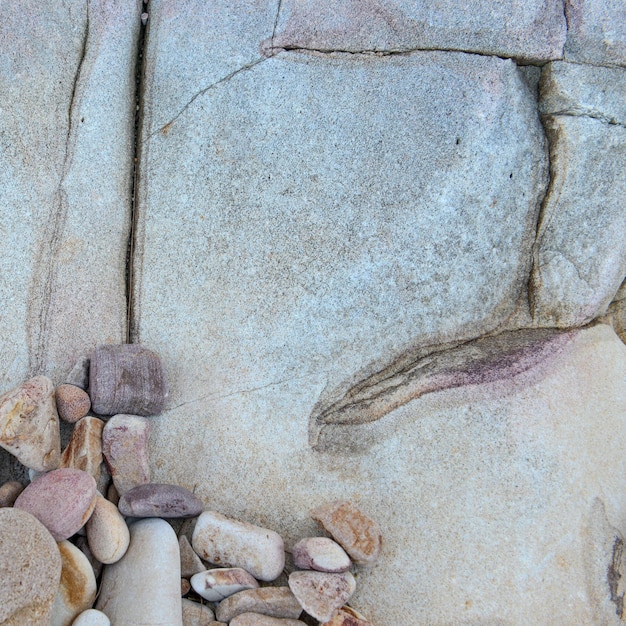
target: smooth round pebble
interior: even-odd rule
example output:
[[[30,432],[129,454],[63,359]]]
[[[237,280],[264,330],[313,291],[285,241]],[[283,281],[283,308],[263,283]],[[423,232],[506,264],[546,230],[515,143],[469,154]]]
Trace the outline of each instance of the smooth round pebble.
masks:
[[[195,495],[185,488],[176,485],[166,484],[149,483],[139,485],[129,490],[121,496],[118,505],[119,510],[122,515],[141,518],[146,517],[173,518],[188,518],[197,517],[202,512],[203,504]]]
[[[57,387],[55,394],[57,411],[60,418],[69,423],[74,423],[86,416],[91,407],[91,401],[89,396],[84,390],[77,386],[69,384],[62,384]]]
[[[72,622],[72,626],[110,626],[111,623],[108,617],[103,613],[95,609],[89,609],[84,611]]]
[[[342,547],[334,541],[325,537],[312,537],[302,539],[295,544],[292,551],[292,554],[295,566],[300,569],[311,570],[333,573],[338,573],[346,571],[350,569],[351,561],[349,557]]]
[[[259,587],[258,582],[246,571],[240,568],[224,568],[208,570],[198,573],[191,577],[190,582],[195,592],[202,597],[209,601],[218,602],[229,596],[246,589],[254,589]]]
[[[0,488],[0,508],[13,506],[15,501],[24,488],[24,487],[19,481],[6,481]]]
[[[92,514],[86,525],[87,538],[90,551],[97,560],[104,564],[111,564],[120,560],[126,552],[130,541],[130,534],[127,524],[115,505],[98,494],[96,498],[96,505]]]
[[[92,476],[83,471],[70,468],[63,468],[46,473],[27,486],[15,501],[14,507],[24,510],[32,514],[44,524],[56,541],[62,541],[72,536],[87,522],[96,504],[96,483]]]
[[[57,545],[50,533],[33,515],[21,510],[9,507],[0,509],[0,562],[2,566],[0,577],[0,624],[18,614],[22,624],[36,624],[49,622],[50,612],[58,589],[61,572],[61,556]]]
[[[208,606],[183,598],[181,602],[182,604],[182,616],[183,626],[209,626],[214,623],[214,613]]]

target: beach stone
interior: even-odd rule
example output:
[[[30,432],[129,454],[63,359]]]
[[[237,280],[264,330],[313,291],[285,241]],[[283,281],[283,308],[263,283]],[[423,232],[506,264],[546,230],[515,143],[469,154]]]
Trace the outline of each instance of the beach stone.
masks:
[[[297,571],[291,573],[289,577],[289,587],[304,610],[309,614],[322,622],[330,620],[335,614],[337,610],[345,604],[353,594],[356,588],[356,582],[353,575],[349,572],[335,574],[331,573],[311,571]]]
[[[626,127],[626,69],[600,67],[564,62],[553,62],[545,65],[542,71],[540,83],[540,112],[545,115],[563,115],[588,116],[612,124],[620,124]]]
[[[103,459],[102,450],[102,434],[105,423],[101,420],[92,416],[85,416],[76,422],[70,440],[61,457],[60,467],[79,469],[86,472],[92,476],[99,486]]]
[[[89,381],[89,356],[82,356],[75,364],[65,378],[65,384],[75,386],[85,391],[88,391]]]
[[[60,418],[69,423],[75,423],[79,420],[87,415],[91,406],[91,402],[88,394],[80,387],[68,384],[63,384],[56,388],[55,394],[57,410]]]
[[[350,607],[344,606],[327,622],[319,625],[322,626],[372,626],[370,622],[366,618]]]
[[[130,533],[122,515],[114,504],[98,494],[96,498],[96,504],[92,514],[86,525],[86,531],[89,548],[94,557],[103,564],[110,564],[119,561],[127,551],[130,540]]]
[[[181,600],[182,606],[182,620],[183,626],[210,626],[215,623],[214,620],[214,613],[208,606],[184,598]]]
[[[181,596],[183,597],[187,595],[191,590],[191,585],[189,580],[185,578],[181,578]]]
[[[52,611],[50,626],[70,626],[79,614],[92,607],[96,596],[97,584],[91,564],[81,550],[67,540],[59,543],[58,547],[61,555],[62,565],[61,578]]]
[[[108,420],[103,430],[102,439],[102,445],[103,453],[117,491],[120,496],[136,486],[150,482],[150,466],[148,452],[148,439],[150,431],[150,423],[146,418],[138,416],[121,414],[115,416]]]
[[[8,481],[0,486],[0,508],[5,507],[11,507],[21,492],[23,491],[24,487],[19,481]]]
[[[37,626],[48,626],[50,622],[50,613],[57,591],[61,574],[61,557],[56,542],[44,526],[31,514],[15,508],[1,508],[0,513],[0,563],[2,563],[2,576],[0,576],[0,624],[14,626],[22,626],[26,624]]]
[[[361,511],[356,505],[347,501],[336,501],[315,508],[311,512],[311,517],[322,525],[327,532],[341,545],[356,564],[363,566],[369,566],[376,562],[379,556],[382,540],[382,533],[378,524]]]
[[[195,495],[185,488],[175,485],[150,483],[136,486],[124,493],[119,500],[118,507],[122,515],[133,517],[188,518],[197,517],[202,512],[203,504]]]
[[[192,576],[190,581],[194,591],[207,600],[213,602],[219,602],[225,598],[245,589],[253,589],[259,587],[258,582],[246,571],[240,568],[224,568],[204,571],[196,574]]]
[[[538,234],[533,271],[531,276],[530,295],[535,320],[539,325],[565,327],[580,326],[604,314],[626,275],[626,248],[622,245],[626,237],[626,214],[623,209],[623,195],[621,191],[625,179],[626,165],[626,128],[586,117],[556,116],[545,119],[546,130],[550,138],[551,182],[544,204]]]
[[[179,535],[179,547],[181,562],[181,575],[186,578],[190,579],[193,575],[206,570],[206,568],[191,546],[188,539],[185,535]]]
[[[236,616],[246,612],[258,613],[273,617],[295,619],[301,615],[302,608],[294,595],[288,587],[264,587],[266,588],[253,589],[241,591],[226,598],[218,604],[215,613],[217,620],[229,623]]]
[[[450,0],[439,1],[436,6],[404,0],[390,0],[362,3],[351,0],[338,0],[331,5],[310,0],[284,0],[281,5],[276,33],[272,39],[274,47],[300,48],[327,52],[341,50],[353,52],[402,51],[421,49],[457,50],[537,61],[561,58],[566,35],[566,25],[562,4],[554,0],[495,4],[486,0],[477,0],[461,5]]]
[[[162,363],[158,355],[140,344],[122,344],[120,345],[103,345],[96,348],[90,359],[90,381],[89,392],[94,412],[103,415],[129,414],[145,416],[156,415],[162,411],[167,395],[167,390]]]
[[[611,65],[626,66],[626,8],[621,0],[568,0],[564,3],[568,26],[567,39],[564,52],[566,60],[597,65]]]
[[[15,456],[23,465],[34,470],[44,472],[58,467],[60,462],[60,438],[59,421],[54,400],[54,387],[49,377],[37,376],[27,381],[18,387],[0,396],[0,446]]]
[[[96,485],[92,476],[80,470],[69,468],[63,468],[46,473],[27,486],[15,501],[14,507],[27,511],[39,519],[58,542],[70,537],[83,527],[93,512],[96,502]]]
[[[99,578],[103,568],[103,564],[99,560],[95,558],[89,547],[88,540],[85,532],[85,536],[78,535],[72,539],[73,543],[80,549],[90,562],[96,578],[97,580]]]
[[[192,537],[192,547],[202,558],[216,565],[224,567],[241,567],[257,579],[264,581],[274,581],[282,572],[285,563],[283,539],[276,532],[247,523],[232,519],[213,511],[204,511],[198,519]]]
[[[239,615],[229,622],[230,626],[306,626],[305,623],[299,620],[285,619],[276,618],[256,613],[248,612]]]
[[[84,611],[76,618],[72,624],[72,626],[110,626],[111,622],[105,614],[95,609],[89,609]]]
[[[351,560],[347,554],[340,545],[330,539],[323,537],[312,537],[302,539],[294,545],[292,552],[294,564],[298,569],[313,570],[335,573],[346,571],[351,568]]]
[[[182,609],[180,591],[180,559],[176,534],[170,525],[164,520],[154,518],[137,521],[130,525],[130,544],[124,557],[116,563],[105,567],[99,596],[95,608],[105,613],[115,626],[182,626]]]

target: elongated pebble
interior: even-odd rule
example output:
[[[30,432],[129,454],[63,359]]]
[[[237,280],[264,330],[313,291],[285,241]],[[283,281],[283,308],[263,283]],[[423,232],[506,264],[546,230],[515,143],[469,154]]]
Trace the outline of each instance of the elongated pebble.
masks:
[[[80,470],[68,468],[63,468],[46,473],[27,486],[15,501],[14,507],[24,510],[32,514],[44,524],[56,541],[62,541],[70,537],[83,527],[91,515],[96,503],[96,484],[92,476]]]
[[[92,416],[86,416],[76,422],[69,442],[62,455],[60,467],[65,468],[69,467],[82,470],[93,476],[97,484],[100,478],[103,457],[102,452],[102,432],[105,425],[103,421]]]
[[[110,626],[111,622],[105,614],[95,609],[89,609],[84,611],[72,622],[72,626]]]
[[[368,620],[354,609],[347,606],[345,606],[340,609],[331,620],[323,623],[319,626],[372,626]]]
[[[21,492],[23,491],[24,487],[19,481],[6,481],[0,488],[0,508],[5,507],[11,507]]]
[[[119,414],[109,419],[103,430],[102,441],[102,447],[104,456],[115,486],[120,496],[137,485],[150,483],[150,467],[148,453],[149,422],[146,418],[133,415]]]
[[[209,626],[214,623],[214,613],[208,606],[184,598],[181,600],[182,608],[182,616],[183,626]]]
[[[58,545],[62,561],[61,579],[53,607],[50,626],[70,626],[76,617],[82,612],[90,608],[95,600],[97,587],[94,572],[87,558],[78,548],[68,541],[62,541]]]
[[[185,535],[180,535],[179,540],[179,545],[181,565],[181,575],[186,578],[190,579],[193,575],[206,570],[206,568],[198,556],[193,550],[189,541]]]
[[[89,396],[86,391],[77,386],[69,384],[62,384],[57,387],[55,393],[56,405],[59,417],[68,423],[75,423],[82,418],[86,416],[91,407],[91,402]]]
[[[306,624],[300,620],[276,618],[256,613],[249,612],[238,615],[230,622],[230,626],[306,626]]]
[[[317,507],[311,511],[311,517],[322,525],[335,541],[341,545],[356,564],[363,566],[372,565],[377,559],[381,550],[382,534],[378,525],[350,501],[336,501]]]
[[[351,565],[351,561],[349,557],[342,547],[334,541],[325,537],[311,537],[302,539],[295,544],[292,551],[292,554],[295,566],[300,569],[311,570],[315,570],[324,572],[337,573],[347,571]]]
[[[258,582],[246,571],[240,568],[224,568],[204,571],[196,574],[191,578],[190,582],[195,592],[199,595],[207,600],[214,602],[218,602],[233,594],[246,589],[254,589],[259,587]]]
[[[289,579],[289,587],[304,610],[310,615],[322,622],[330,620],[336,612],[340,608],[349,600],[356,588],[356,583],[352,573],[346,572],[337,574],[313,571],[297,571],[290,574]]]
[[[258,613],[274,617],[294,619],[298,618],[302,612],[302,608],[294,595],[288,587],[265,587],[261,588],[241,591],[221,601],[216,610],[216,616],[219,621],[229,622],[236,616],[247,612]]]
[[[90,551],[97,560],[104,564],[111,564],[117,562],[124,556],[130,541],[130,533],[124,518],[113,503],[98,494],[96,500],[96,505],[91,517],[86,525],[86,533]]]
[[[229,567],[240,567],[248,572],[258,580],[267,581],[275,580],[283,571],[285,560],[283,539],[276,532],[247,523],[231,519],[212,511],[204,511],[198,519],[192,537],[192,546],[201,557],[213,564]]]
[[[123,515],[133,517],[188,518],[196,517],[202,512],[203,504],[195,495],[185,488],[176,485],[166,484],[149,483],[136,486],[122,495],[118,503],[119,510]]]

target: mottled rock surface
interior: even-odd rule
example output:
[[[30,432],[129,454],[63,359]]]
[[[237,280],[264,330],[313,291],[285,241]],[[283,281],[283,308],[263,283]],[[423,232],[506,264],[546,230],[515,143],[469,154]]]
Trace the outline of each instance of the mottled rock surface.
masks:
[[[60,467],[79,469],[91,475],[98,485],[101,475],[101,469],[103,460],[102,447],[102,434],[105,423],[101,420],[92,416],[85,416],[77,422],[74,426],[70,440],[61,457]]]
[[[83,389],[78,386],[69,384],[63,384],[58,386],[55,392],[55,396],[57,409],[60,418],[69,423],[74,423],[86,416],[91,406],[89,395]]]
[[[335,614],[337,610],[345,604],[353,594],[356,588],[356,582],[354,576],[349,572],[335,574],[331,573],[311,571],[297,571],[291,573],[289,577],[289,587],[306,613],[323,622],[330,620]]]
[[[24,487],[19,481],[8,481],[0,486],[0,507],[11,507],[21,492],[23,491]]]
[[[207,606],[184,598],[181,600],[182,606],[182,618],[183,626],[211,626],[214,622],[214,612]]]
[[[266,587],[264,588],[241,591],[222,600],[216,608],[216,618],[221,621],[229,622],[238,615],[249,612],[262,614],[273,617],[294,619],[298,618],[303,609],[288,587]]]
[[[195,592],[199,595],[207,600],[214,602],[218,602],[229,596],[242,590],[258,588],[259,584],[249,573],[240,568],[222,568],[218,569],[208,570],[196,574],[191,578],[190,582]]]
[[[122,494],[117,506],[123,515],[132,517],[189,518],[197,517],[202,512],[203,504],[193,493],[186,489],[177,485],[148,483],[136,486]]]

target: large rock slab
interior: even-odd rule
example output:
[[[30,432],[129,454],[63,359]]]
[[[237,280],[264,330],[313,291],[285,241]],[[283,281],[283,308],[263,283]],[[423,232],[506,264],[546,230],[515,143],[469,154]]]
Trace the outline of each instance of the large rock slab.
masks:
[[[538,61],[561,58],[566,34],[566,25],[562,2],[558,0],[518,2],[492,2],[488,0],[474,0],[461,4],[454,0],[443,0],[433,3],[404,0],[325,0],[284,0],[280,4],[277,29],[272,41],[273,46],[322,50],[375,51],[403,51],[419,49],[458,50]]]
[[[626,66],[626,7],[622,0],[564,0],[568,28],[566,45],[564,52],[567,60],[598,65],[617,65]]]
[[[530,293],[535,321],[540,325],[565,327],[582,325],[605,313],[626,274],[626,216],[623,191],[626,180],[626,128],[595,119],[568,115],[548,117],[546,123],[551,145],[551,184],[545,200],[539,225]]]
[[[30,374],[46,374],[57,380],[69,370],[75,359],[103,341],[124,341],[126,328],[125,271],[129,224],[133,147],[134,73],[141,1],[72,0],[66,3],[29,1],[3,4],[0,10],[0,90],[2,97],[0,168],[0,230],[4,242],[0,263],[0,309],[4,311],[0,333],[0,389],[4,390],[22,382]]]

